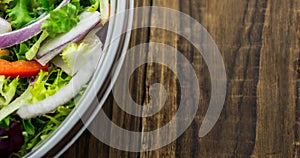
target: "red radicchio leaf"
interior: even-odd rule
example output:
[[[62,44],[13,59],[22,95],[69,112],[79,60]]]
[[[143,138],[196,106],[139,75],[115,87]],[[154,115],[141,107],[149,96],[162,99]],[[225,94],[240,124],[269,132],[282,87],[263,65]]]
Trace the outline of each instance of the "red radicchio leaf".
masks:
[[[21,123],[18,121],[12,121],[10,125],[9,130],[7,131],[4,129],[0,129],[0,133],[3,137],[6,133],[8,137],[6,138],[0,138],[0,157],[9,157],[9,156],[11,153],[16,152],[21,149],[21,147],[24,143],[24,139],[22,134]]]
[[[0,136],[4,136],[8,134],[7,133],[9,132],[4,129],[0,128]]]

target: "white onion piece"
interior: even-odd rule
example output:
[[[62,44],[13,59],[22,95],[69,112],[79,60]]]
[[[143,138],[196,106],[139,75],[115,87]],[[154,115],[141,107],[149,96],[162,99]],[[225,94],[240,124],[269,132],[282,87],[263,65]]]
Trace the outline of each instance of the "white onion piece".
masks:
[[[0,35],[0,49],[7,48],[23,42],[27,40],[40,33],[41,31],[41,26],[44,21],[45,20],[50,17],[49,13],[48,15],[33,23],[23,28],[14,31],[1,34]],[[70,0],[63,0],[61,3],[55,10],[60,8],[70,2]]]
[[[78,24],[68,32],[57,36],[54,38],[47,40],[40,48],[38,53],[36,57],[36,59],[41,65],[45,65],[52,59],[62,51],[69,43],[74,42],[79,40],[100,22],[100,13],[98,12],[83,12],[80,16],[80,20]]]
[[[6,33],[12,31],[12,28],[10,23],[4,19],[0,17],[0,34]]]
[[[25,119],[32,118],[51,112],[57,108],[57,107],[66,103],[74,97],[79,93],[83,85],[87,83],[89,81],[93,74],[95,70],[102,53],[102,48],[101,50],[102,43],[95,37],[95,41],[98,41],[93,48],[94,49],[91,49],[89,53],[93,53],[92,54],[91,58],[88,63],[84,64],[82,68],[77,72],[67,85],[62,88],[56,93],[39,102],[32,104],[25,104],[21,106],[17,113],[21,118]]]
[[[78,55],[77,58],[78,59],[75,65],[74,65],[70,68],[65,62],[60,55],[58,55],[54,58],[51,61],[51,63],[58,67],[59,67],[70,76],[74,76],[82,66],[83,65],[90,59],[91,54],[82,52],[81,55]],[[81,42],[82,43],[93,43],[95,37],[96,39],[95,35],[99,36],[95,33],[99,32],[99,30],[107,29],[105,26],[107,25],[102,26],[104,25],[98,24],[100,25],[95,26],[85,37]],[[99,37],[100,41],[104,42],[105,41],[100,38]]]

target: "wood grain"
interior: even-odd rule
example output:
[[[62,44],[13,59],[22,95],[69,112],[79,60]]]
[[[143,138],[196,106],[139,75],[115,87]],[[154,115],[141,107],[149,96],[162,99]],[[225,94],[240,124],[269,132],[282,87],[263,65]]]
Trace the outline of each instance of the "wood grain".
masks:
[[[207,136],[198,139],[198,131],[208,106],[211,91],[209,74],[207,66],[199,52],[184,38],[172,32],[155,28],[146,28],[134,30],[132,34],[130,48],[142,43],[157,42],[172,46],[182,53],[190,62],[197,73],[200,87],[200,105],[195,118],[191,125],[179,139],[160,149],[152,151],[139,153],[126,152],[111,148],[99,141],[87,131],[75,143],[62,157],[128,157],[132,158],[139,157],[260,157],[299,157],[300,153],[300,47],[300,0],[294,0],[171,0],[135,0],[135,6],[161,6],[175,9],[191,16],[201,23],[209,32],[217,44],[223,56],[227,73],[227,93],[225,105],[217,124]],[[150,102],[149,87],[153,84],[159,82],[165,87],[168,94],[167,101],[164,108],[154,116],[147,118],[138,118],[127,114],[118,107],[111,95],[105,104],[104,109],[114,122],[121,127],[135,131],[147,131],[156,129],[167,123],[175,115],[180,99],[180,85],[175,74],[165,66],[153,63],[148,63],[139,68],[131,75],[130,88],[132,98],[139,104],[144,104]],[[134,21],[134,23],[164,23],[164,19],[171,18],[166,15],[155,15],[147,16],[136,12],[134,16],[143,16],[143,21]],[[179,22],[178,28],[182,28],[194,37],[199,36],[193,32],[193,25]],[[160,51],[150,47],[149,50],[141,50],[137,52],[135,60],[140,60],[141,54],[153,51]],[[178,69],[182,68],[180,59],[175,58],[173,62],[178,63]],[[128,67],[133,66],[129,64],[123,66]],[[123,102],[127,102],[125,97]]]

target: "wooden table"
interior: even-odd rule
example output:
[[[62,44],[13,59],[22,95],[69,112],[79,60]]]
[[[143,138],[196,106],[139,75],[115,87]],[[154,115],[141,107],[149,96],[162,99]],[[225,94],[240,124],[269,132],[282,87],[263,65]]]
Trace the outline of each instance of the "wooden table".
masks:
[[[300,151],[300,13],[300,0],[135,0],[135,6],[161,6],[171,8],[187,14],[199,21],[208,31],[215,41],[222,54],[225,64],[227,76],[227,93],[224,108],[217,123],[210,133],[202,138],[198,138],[198,132],[209,103],[211,91],[209,72],[204,60],[194,47],[184,38],[170,31],[154,28],[137,29],[132,32],[130,47],[134,47],[138,44],[150,42],[157,42],[169,45],[180,51],[192,64],[199,80],[200,90],[200,102],[196,117],[184,134],[168,145],[153,151],[138,153],[121,151],[110,147],[102,143],[87,131],[81,136],[71,148],[64,153],[63,157],[183,157],[299,157]],[[116,124],[123,128],[135,131],[148,131],[153,130],[167,123],[175,114],[180,99],[179,94],[179,85],[175,74],[166,67],[156,63],[149,63],[140,67],[132,74],[130,84],[131,97],[139,104],[146,103],[150,100],[148,93],[151,84],[158,82],[164,85],[168,95],[165,107],[157,114],[148,118],[135,117],[127,114],[119,108],[111,94],[104,106],[106,112]],[[160,20],[145,16],[142,21],[134,21],[135,23],[156,22],[163,22],[168,17],[161,15]],[[186,27],[187,31],[194,32],[190,28]],[[177,27],[185,27],[184,23]]]

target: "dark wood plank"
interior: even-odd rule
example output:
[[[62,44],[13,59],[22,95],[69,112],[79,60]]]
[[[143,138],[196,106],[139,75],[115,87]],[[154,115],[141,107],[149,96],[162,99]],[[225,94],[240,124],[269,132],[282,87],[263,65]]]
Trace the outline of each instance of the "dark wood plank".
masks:
[[[101,142],[87,131],[86,131],[77,141],[74,145],[61,156],[64,157],[120,157],[121,154],[123,158],[124,157],[139,157],[140,153],[130,153],[111,148]],[[141,129],[140,125],[141,119],[132,117],[121,110],[114,101],[114,96],[110,95],[103,107],[104,110],[109,117],[112,118],[112,121],[123,128],[126,128],[130,130],[135,130],[139,131]],[[132,76],[133,76],[130,82],[130,87],[134,87],[131,92],[131,96],[137,103],[141,103],[144,101],[145,83],[145,66],[141,66]],[[133,47],[138,44],[148,42],[149,40],[149,29],[145,28],[146,29],[132,30],[132,36],[129,47]],[[152,1],[146,1],[140,0],[135,2],[135,7],[146,6],[150,6]],[[134,23],[148,23],[150,19],[144,18],[142,21],[134,21]],[[137,17],[144,16],[139,13],[135,13],[135,16]],[[138,54],[135,60],[140,60]],[[129,65],[125,65],[125,67],[131,67],[130,63]],[[123,99],[125,105],[127,101]],[[145,53],[140,51],[136,52]]]
[[[280,1],[267,2],[266,18],[262,39],[263,46],[260,58],[260,74],[258,86],[258,98],[257,123],[258,127],[256,131],[257,135],[255,150],[256,155],[272,155],[280,157],[288,156],[289,157],[296,156],[297,153],[295,149],[295,136],[299,135],[293,131],[297,123],[295,120],[300,115],[295,115],[295,108],[299,106],[296,102],[297,97],[295,93],[297,86],[294,81],[297,80],[296,73],[292,67],[292,63],[298,58],[299,54],[299,37],[296,33],[299,28],[299,22],[297,18],[297,9],[299,9],[299,1],[285,1],[284,3]]]
[[[216,125],[208,135],[202,138],[198,138],[198,131],[204,117],[210,98],[210,79],[207,65],[199,53],[186,39],[166,30],[151,28],[150,30],[146,28],[132,31],[131,48],[141,43],[156,42],[167,44],[181,52],[192,64],[199,80],[200,90],[200,104],[195,119],[191,125],[180,138],[165,147],[153,151],[138,153],[131,153],[111,148],[100,142],[88,132],[84,133],[74,145],[65,153],[63,157],[189,157],[299,157],[300,151],[300,49],[300,0],[249,0],[245,1],[237,0],[151,0],[135,0],[137,6],[153,5],[167,7],[178,10],[187,14],[199,21],[209,32],[217,44],[223,56],[226,68],[228,80],[227,96],[223,111]],[[103,108],[113,121],[121,127],[135,131],[148,131],[156,129],[166,124],[174,115],[179,105],[180,95],[178,80],[175,74],[166,67],[158,64],[149,63],[139,68],[132,76],[131,85],[131,94],[134,100],[140,104],[150,102],[149,88],[152,84],[158,82],[165,86],[168,95],[165,107],[157,114],[148,118],[137,118],[129,115],[118,108],[111,95]],[[135,21],[135,23],[148,22],[155,23],[160,22],[164,23],[165,19],[170,18],[166,15],[157,15],[153,14],[150,19],[145,15],[144,21]],[[180,23],[177,28],[183,28],[195,38],[200,35],[194,34],[192,25]],[[174,62],[178,63],[178,69],[182,68],[180,59],[175,58]],[[136,54],[136,60],[140,59],[141,54]],[[146,51],[160,51],[152,48]],[[135,16],[143,16],[137,12]],[[145,51],[136,51],[144,54]],[[129,64],[124,67],[133,66]]]

